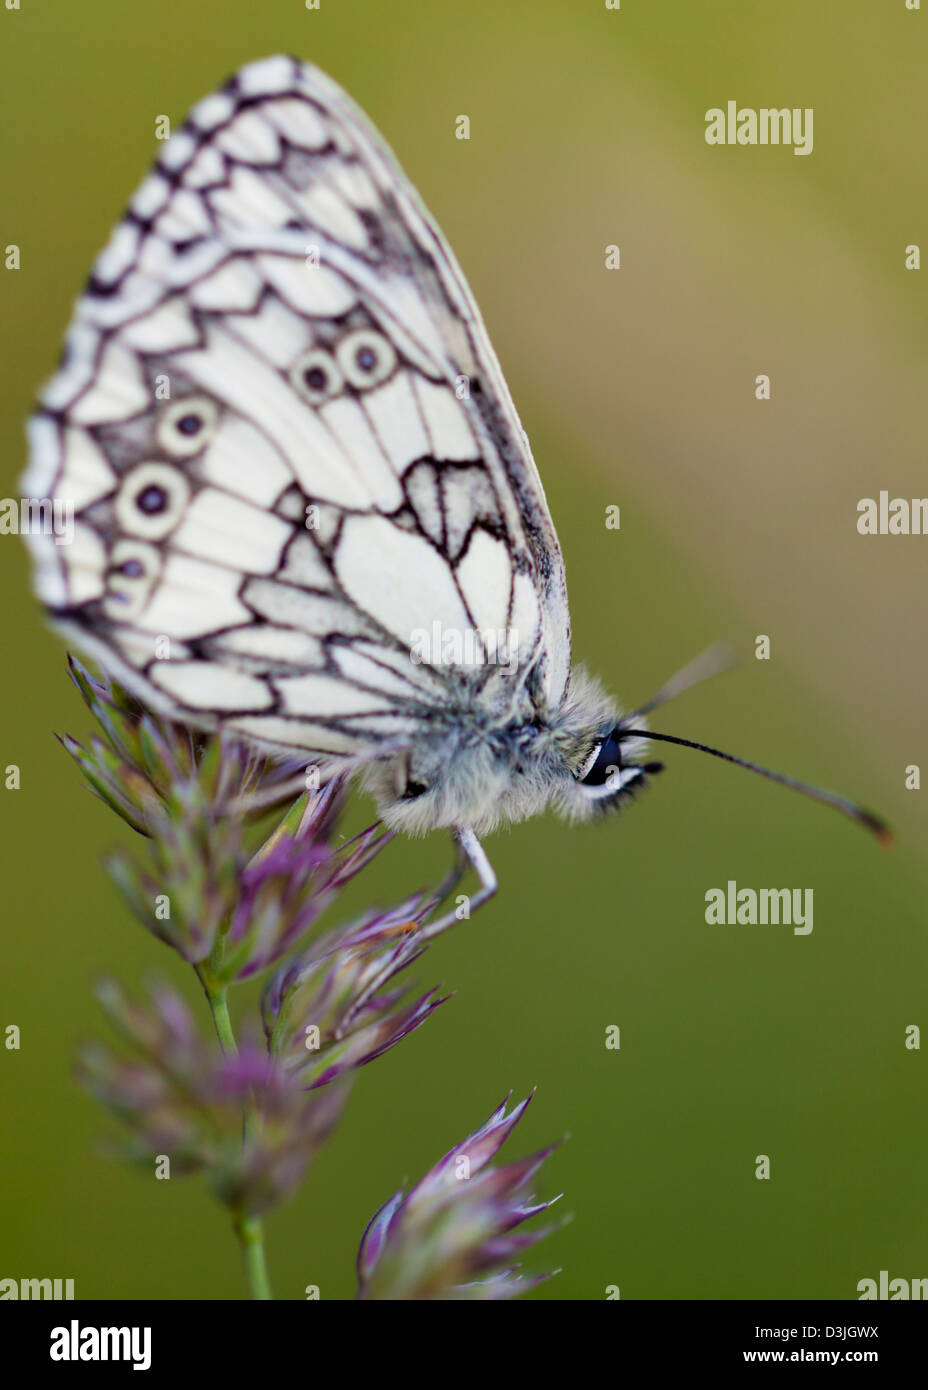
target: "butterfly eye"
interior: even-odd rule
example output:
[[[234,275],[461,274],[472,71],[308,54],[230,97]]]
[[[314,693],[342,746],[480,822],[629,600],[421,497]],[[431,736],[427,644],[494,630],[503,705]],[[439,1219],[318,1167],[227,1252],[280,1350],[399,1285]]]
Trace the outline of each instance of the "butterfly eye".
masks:
[[[174,402],[161,415],[156,430],[156,439],[163,449],[173,457],[188,458],[199,452],[206,446],[216,427],[219,413],[216,403],[207,397],[197,396]]]
[[[610,734],[595,746],[576,774],[578,780],[582,785],[590,787],[600,787],[605,785],[622,770],[623,765],[620,745],[614,735]]]
[[[290,378],[300,395],[313,406],[318,406],[339,393],[343,384],[343,378],[333,358],[323,349],[315,349],[303,355],[290,369]]]
[[[107,591],[103,601],[103,610],[106,616],[114,620],[129,621],[137,617],[145,606],[160,572],[160,557],[156,548],[141,542],[123,540],[114,546],[107,578]]]
[[[362,390],[378,385],[393,373],[397,360],[395,349],[387,338],[371,330],[361,329],[346,335],[337,347],[337,359],[347,381],[353,386]]]
[[[190,487],[184,475],[177,469],[165,464],[151,462],[138,465],[126,475],[115,503],[116,518],[123,531],[147,540],[158,540],[167,535],[176,525],[183,515],[190,497]]]

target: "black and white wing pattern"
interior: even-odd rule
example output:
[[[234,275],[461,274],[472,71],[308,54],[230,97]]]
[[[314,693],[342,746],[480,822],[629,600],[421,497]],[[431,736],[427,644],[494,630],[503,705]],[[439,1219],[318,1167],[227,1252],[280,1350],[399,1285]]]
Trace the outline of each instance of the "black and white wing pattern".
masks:
[[[562,560],[536,467],[472,296],[448,247],[383,142],[342,90],[317,69],[277,56],[248,66],[197,106],[164,148],[95,266],[70,328],[61,368],[45,389],[30,427],[32,462],[24,487],[74,508],[73,540],[33,535],[39,590],[56,623],[159,711],[200,727],[229,726],[265,745],[331,759],[364,760],[389,741],[412,739],[421,722],[460,697],[501,699],[487,665],[410,660],[410,634],[418,630],[509,629],[518,632],[518,670],[507,686],[555,708],[569,680],[569,628]]]

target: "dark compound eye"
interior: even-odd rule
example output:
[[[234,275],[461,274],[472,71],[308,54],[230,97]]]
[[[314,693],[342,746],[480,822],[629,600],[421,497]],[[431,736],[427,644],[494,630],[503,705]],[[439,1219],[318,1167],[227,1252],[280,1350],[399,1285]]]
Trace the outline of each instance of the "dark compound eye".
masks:
[[[620,744],[611,733],[603,740],[598,752],[590,765],[579,780],[584,786],[604,786],[610,777],[616,775],[623,767]]]
[[[415,799],[422,795],[428,791],[428,787],[420,782],[410,779],[406,784],[405,788],[402,795],[402,800],[408,800]]]
[[[136,504],[140,511],[148,515],[157,515],[165,509],[168,501],[167,494],[163,488],[155,485],[148,485],[136,496]]]

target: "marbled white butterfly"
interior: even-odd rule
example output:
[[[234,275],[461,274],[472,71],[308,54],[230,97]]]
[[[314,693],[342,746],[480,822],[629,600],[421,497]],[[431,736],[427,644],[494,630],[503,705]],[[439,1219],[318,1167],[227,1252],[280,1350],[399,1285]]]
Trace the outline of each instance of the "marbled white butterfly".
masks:
[[[167,142],[95,266],[69,329],[62,366],[45,389],[30,427],[32,464],[23,487],[74,509],[72,544],[33,535],[38,590],[57,626],[158,712],[203,729],[229,728],[271,752],[303,754],[325,774],[360,769],[386,823],[414,833],[449,826],[479,873],[485,898],[496,882],[477,835],[500,821],[527,818],[552,802],[575,817],[612,810],[660,767],[645,761],[643,715],[686,683],[678,680],[625,719],[595,684],[572,668],[564,564],[532,455],[472,295],[448,246],[380,137],[342,90],[319,70],[284,56],[250,64],[197,106]],[[880,831],[880,823],[841,798],[807,789]]]

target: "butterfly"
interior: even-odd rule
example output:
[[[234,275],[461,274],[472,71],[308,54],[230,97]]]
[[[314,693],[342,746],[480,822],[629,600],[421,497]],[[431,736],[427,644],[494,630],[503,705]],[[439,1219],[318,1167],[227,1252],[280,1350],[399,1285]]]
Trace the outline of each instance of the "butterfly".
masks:
[[[71,544],[32,534],[37,589],[55,624],[157,712],[197,728],[229,730],[273,754],[301,756],[327,775],[359,772],[387,825],[415,834],[448,827],[481,879],[480,902],[497,883],[479,837],[499,822],[521,820],[551,805],[579,819],[615,809],[661,769],[647,758],[648,737],[710,749],[645,729],[645,714],[687,682],[679,679],[629,717],[572,662],[564,562],[531,451],[471,292],[446,242],[384,142],[344,91],[317,68],[280,55],[249,64],[197,105],[165,145],[92,271],[69,328],[61,367],[45,388],[30,427],[31,466],[23,488],[72,509]],[[843,799],[794,784],[877,828],[882,824]]]

